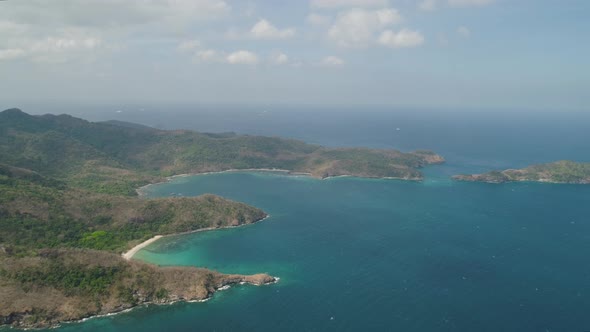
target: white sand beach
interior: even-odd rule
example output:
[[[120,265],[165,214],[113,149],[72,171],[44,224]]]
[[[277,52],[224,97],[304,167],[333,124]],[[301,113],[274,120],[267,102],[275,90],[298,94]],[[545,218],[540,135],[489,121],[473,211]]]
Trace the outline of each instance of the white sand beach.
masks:
[[[122,257],[126,259],[126,260],[130,260],[138,251],[152,243],[163,237],[162,235],[157,235],[148,240],[141,243],[134,247],[130,250],[122,254]]]

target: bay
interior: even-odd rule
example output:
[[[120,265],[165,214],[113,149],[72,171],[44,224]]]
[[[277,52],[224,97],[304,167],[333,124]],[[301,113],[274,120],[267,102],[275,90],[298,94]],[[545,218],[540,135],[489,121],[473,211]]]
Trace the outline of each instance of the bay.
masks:
[[[221,118],[203,115],[190,129],[268,134],[283,132],[288,136],[332,146],[347,145],[408,149],[431,148],[444,155],[448,164],[425,168],[426,179],[420,183],[343,177],[325,180],[263,172],[238,172],[175,178],[172,182],[149,187],[150,197],[212,193],[260,207],[272,215],[266,220],[251,226],[165,238],[139,252],[136,257],[156,264],[201,266],[229,273],[252,273],[265,272],[281,278],[279,283],[265,287],[238,286],[219,292],[208,302],[143,307],[124,314],[64,325],[59,331],[196,331],[270,331],[281,330],[304,331],[386,330],[409,331],[581,331],[590,329],[590,267],[586,260],[590,247],[590,186],[520,183],[499,185],[453,182],[448,176],[462,172],[475,172],[562,159],[590,160],[589,139],[584,122],[575,116],[543,115],[529,121],[523,116],[513,118],[477,117],[458,114],[440,114],[432,120],[413,114],[354,113],[335,118],[321,112],[313,123],[298,120],[295,113],[264,115],[252,112],[253,121],[245,114],[233,127],[211,126]],[[195,114],[179,113],[160,117],[190,121]]]

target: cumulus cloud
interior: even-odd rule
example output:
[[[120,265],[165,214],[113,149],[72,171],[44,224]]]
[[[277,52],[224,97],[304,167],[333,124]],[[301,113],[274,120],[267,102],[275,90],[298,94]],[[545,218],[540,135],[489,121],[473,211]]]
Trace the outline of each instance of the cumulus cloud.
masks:
[[[223,62],[224,60],[223,54],[215,50],[211,49],[208,49],[204,50],[200,50],[195,53],[195,59],[200,62]]]
[[[345,64],[345,61],[338,57],[334,56],[327,56],[323,58],[320,64],[326,66],[341,66]]]
[[[33,61],[41,62],[62,63],[77,59],[88,60],[93,59],[96,55],[95,51],[102,46],[102,39],[91,36],[53,36],[32,43],[28,49],[28,53],[31,57]]]
[[[318,14],[316,13],[312,13],[307,16],[307,22],[312,25],[319,26],[324,26],[328,25],[331,21],[331,20],[330,16]]]
[[[31,28],[22,24],[17,24],[5,21],[0,21],[0,26],[7,29],[0,29],[0,39],[4,47],[0,51],[0,60],[11,60],[23,58],[36,62],[41,62],[62,63],[75,60],[91,60],[101,52],[110,48],[104,47],[102,38],[99,34],[90,33],[82,29],[68,28],[51,31],[51,34],[39,34]]]
[[[248,51],[244,50],[240,50],[230,54],[226,57],[226,61],[230,64],[238,64],[253,65],[258,63],[258,57],[255,53]]]
[[[16,59],[22,57],[26,54],[25,50],[18,48],[15,48],[11,49],[0,49],[0,61]]]
[[[470,29],[464,26],[460,26],[459,28],[458,26],[457,32],[459,35],[465,38],[468,38],[471,34],[471,33]]]
[[[86,0],[79,3],[69,0],[29,0],[27,1],[10,1],[2,5],[8,7],[1,13],[16,21],[40,25],[57,24],[75,26],[114,26],[118,27],[132,25],[145,24],[160,21],[172,22],[216,19],[227,15],[232,7],[223,0]]]
[[[34,52],[46,53],[67,51],[85,49],[91,50],[96,48],[100,46],[101,40],[93,37],[79,38],[71,37],[73,38],[63,37],[49,37],[45,39],[32,44],[30,50]]]
[[[406,29],[402,29],[402,30],[398,32],[394,32],[390,30],[383,31],[379,37],[378,41],[381,45],[393,48],[406,48],[415,47],[420,45],[424,42],[424,38],[422,34],[418,31],[414,31]]]
[[[200,41],[196,40],[188,40],[180,43],[177,48],[179,51],[184,52],[192,51],[198,49],[201,45]]]
[[[253,38],[260,39],[283,39],[293,37],[297,31],[293,28],[279,29],[272,24],[267,20],[261,19],[251,28],[250,32]]]
[[[4,49],[20,49],[18,57],[14,51],[5,52],[4,59],[12,59],[23,57],[33,61],[62,62],[96,59],[115,50],[121,49],[120,45],[126,44],[126,39],[142,31],[151,33],[143,33],[142,38],[155,40],[178,33],[180,27],[193,24],[200,21],[209,21],[228,15],[231,8],[224,0],[86,0],[82,2],[67,0],[29,0],[27,1],[11,1],[1,2],[0,21],[0,40]],[[179,50],[188,50],[195,45],[179,45]]]
[[[376,10],[370,10],[355,8],[339,13],[334,23],[330,28],[328,32],[328,37],[340,46],[345,47],[366,47],[374,41],[376,33],[387,26],[399,23],[403,20],[397,9],[387,8]]]
[[[436,9],[437,4],[437,0],[424,0],[419,3],[418,8],[422,10],[428,11],[432,11]]]
[[[245,50],[240,50],[228,53],[226,52],[213,49],[205,49],[201,50],[194,51],[194,61],[197,63],[213,63],[237,65],[241,64],[244,65],[255,65],[261,63],[261,59],[256,53]],[[265,57],[265,62],[272,65],[295,65],[286,54],[282,52],[274,52]]]
[[[384,7],[388,5],[388,0],[311,0],[310,5],[313,8],[321,8],[328,9],[332,8],[355,7]]]
[[[495,0],[448,0],[449,5],[456,7],[479,6],[481,6],[490,4]]]
[[[447,2],[449,6],[454,7],[459,7],[480,6],[487,5],[492,3],[496,0],[448,0]],[[438,4],[442,0],[423,0],[418,3],[418,7],[420,10],[431,11],[435,10]]]
[[[283,53],[278,53],[271,56],[270,61],[272,64],[279,65],[287,64],[289,61],[289,59],[287,55]]]

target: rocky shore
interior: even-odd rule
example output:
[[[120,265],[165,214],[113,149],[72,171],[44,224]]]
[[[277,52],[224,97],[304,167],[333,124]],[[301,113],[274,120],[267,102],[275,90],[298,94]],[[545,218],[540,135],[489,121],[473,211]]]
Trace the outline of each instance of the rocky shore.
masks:
[[[0,301],[0,324],[22,329],[55,327],[66,322],[72,322],[124,312],[136,307],[149,304],[169,304],[181,301],[192,302],[200,302],[205,301],[214,295],[216,291],[238,284],[247,284],[259,286],[276,283],[279,279],[265,273],[251,275],[225,274],[194,267],[160,267],[136,261],[128,261],[117,255],[100,252],[77,251],[73,252],[60,250],[52,254],[58,255],[64,263],[63,269],[72,269],[78,266],[81,261],[96,259],[95,265],[106,271],[112,268],[121,272],[104,291],[90,295],[86,292],[70,292],[44,285],[3,280],[6,284],[2,288],[2,301]],[[42,271],[46,268],[44,259],[37,259],[27,263],[30,269]],[[8,270],[12,267],[15,261],[3,260]]]

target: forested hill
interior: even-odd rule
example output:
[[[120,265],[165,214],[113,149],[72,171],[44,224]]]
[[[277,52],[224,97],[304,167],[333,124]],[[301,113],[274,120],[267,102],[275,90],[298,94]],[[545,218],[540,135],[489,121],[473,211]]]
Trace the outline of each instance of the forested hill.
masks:
[[[194,173],[232,169],[273,168],[309,173],[317,177],[348,175],[364,177],[390,177],[415,180],[423,177],[417,169],[431,163],[444,162],[443,158],[430,151],[420,151],[405,153],[393,150],[378,150],[363,148],[343,148],[333,149],[305,143],[301,141],[281,138],[228,134],[207,134],[184,130],[165,131],[143,126],[114,121],[95,123],[67,115],[51,115],[33,116],[16,109],[0,112],[0,159],[3,163],[36,171],[42,174],[62,179],[72,185],[105,193],[132,194],[137,186],[167,176],[184,173]]]
[[[475,182],[501,183],[510,182],[521,182],[525,181],[532,182],[562,183],[577,184],[590,184],[590,163],[583,163],[563,160],[555,162],[530,166],[522,169],[509,169],[501,171],[493,171],[483,174],[461,175],[457,175],[453,177],[455,180]]]
[[[207,134],[184,130],[165,131],[134,124],[114,121],[94,123],[67,115],[30,115],[16,109],[0,112],[0,300],[0,323],[21,327],[45,327],[98,314],[103,314],[151,302],[166,303],[178,300],[203,300],[223,285],[240,282],[263,284],[275,281],[274,277],[264,274],[252,276],[226,275],[201,269],[181,268],[165,269],[121,258],[120,253],[153,236],[254,223],[266,217],[266,212],[250,206],[211,195],[189,198],[144,199],[135,197],[138,186],[161,180],[170,175],[232,169],[273,168],[309,173],[317,177],[347,175],[420,179],[419,167],[443,161],[442,157],[428,151],[404,153],[398,151],[357,148],[332,149],[288,139],[230,134]]]

